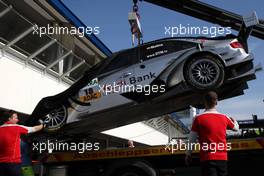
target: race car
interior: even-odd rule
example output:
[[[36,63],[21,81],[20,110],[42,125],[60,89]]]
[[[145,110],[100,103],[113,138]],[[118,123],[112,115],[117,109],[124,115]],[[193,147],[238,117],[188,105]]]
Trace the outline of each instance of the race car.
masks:
[[[120,51],[107,58],[87,71],[82,78],[65,91],[57,95],[44,98],[40,101],[32,113],[31,118],[35,120],[42,118],[48,125],[48,130],[53,131],[59,129],[72,133],[93,132],[99,132],[108,129],[148,119],[187,108],[191,105],[195,107],[202,107],[202,97],[203,93],[209,90],[215,90],[219,95],[219,100],[243,94],[243,90],[247,88],[247,81],[255,79],[255,75],[256,69],[253,64],[253,55],[248,51],[247,40],[252,28],[244,26],[238,36],[232,35],[222,36],[213,38],[199,37],[167,38],[145,43],[136,47]]]

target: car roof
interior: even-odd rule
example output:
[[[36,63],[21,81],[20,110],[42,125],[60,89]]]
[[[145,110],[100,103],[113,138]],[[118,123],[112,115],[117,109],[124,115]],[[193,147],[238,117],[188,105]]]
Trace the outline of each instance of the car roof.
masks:
[[[200,40],[198,39],[214,40],[222,40],[235,38],[238,37],[232,34],[230,34],[225,36],[211,37],[202,36],[192,37],[194,36],[186,37],[174,37],[164,38],[148,42],[147,42],[142,45],[145,45],[158,42],[165,41],[170,41],[182,39],[195,39]]]
[[[176,40],[183,41],[185,40],[183,39],[189,39],[200,40],[204,39],[205,40],[219,40],[232,39],[238,37],[232,34],[230,34],[225,36],[211,37],[202,36],[192,37],[194,36],[186,37],[173,37],[163,38],[147,42],[142,44],[141,46],[145,46],[151,44],[155,44],[159,42],[172,41]],[[122,52],[125,52],[132,49],[138,48],[138,46],[135,46],[135,47],[124,49],[117,52],[113,53],[113,55],[116,54],[116,55]],[[193,42],[189,40],[187,41],[185,42]]]

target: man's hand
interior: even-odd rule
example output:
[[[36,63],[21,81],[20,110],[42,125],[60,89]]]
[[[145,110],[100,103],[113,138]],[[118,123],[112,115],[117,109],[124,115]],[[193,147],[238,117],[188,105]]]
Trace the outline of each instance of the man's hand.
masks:
[[[233,129],[230,129],[234,131],[239,131],[239,124],[238,123],[234,118],[230,117],[229,117],[231,121],[232,121],[234,125]]]
[[[44,128],[48,125],[45,123],[46,122],[41,119],[39,119],[39,122],[43,127]]]
[[[190,165],[192,162],[192,156],[187,154],[185,156],[185,162],[186,166],[190,166]]]

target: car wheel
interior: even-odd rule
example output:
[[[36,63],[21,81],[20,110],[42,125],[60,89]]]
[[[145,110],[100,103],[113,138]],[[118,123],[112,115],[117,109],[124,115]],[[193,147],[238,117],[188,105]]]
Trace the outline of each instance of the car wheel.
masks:
[[[219,60],[214,57],[210,55],[203,55],[205,56],[201,56],[194,58],[193,58],[185,65],[184,74],[186,80],[188,84],[195,88],[199,90],[213,89],[218,87],[221,86],[224,80],[224,70],[223,65]]]
[[[67,109],[63,104],[62,106],[58,108],[53,110],[45,116],[45,118],[43,119],[47,126],[47,128],[46,126],[47,131],[53,131],[58,129],[63,126],[66,121],[68,115],[67,110]]]

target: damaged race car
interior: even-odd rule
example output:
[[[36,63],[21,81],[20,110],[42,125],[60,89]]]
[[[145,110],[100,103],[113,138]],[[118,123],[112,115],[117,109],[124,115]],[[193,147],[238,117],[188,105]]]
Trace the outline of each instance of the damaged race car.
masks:
[[[98,132],[112,128],[148,119],[187,108],[191,105],[195,107],[201,107],[203,91],[214,90],[219,94],[219,100],[244,94],[243,90],[247,88],[247,81],[255,79],[255,73],[257,68],[253,66],[253,55],[248,51],[247,40],[252,28],[244,25],[237,36],[233,35],[222,36],[213,38],[199,37],[170,38],[158,40],[146,43],[136,47],[118,52],[100,62],[85,73],[82,78],[65,91],[57,95],[49,97],[43,98],[38,104],[31,115],[31,120],[43,119],[48,125],[48,130],[53,131],[59,129],[72,133],[91,132]]]

